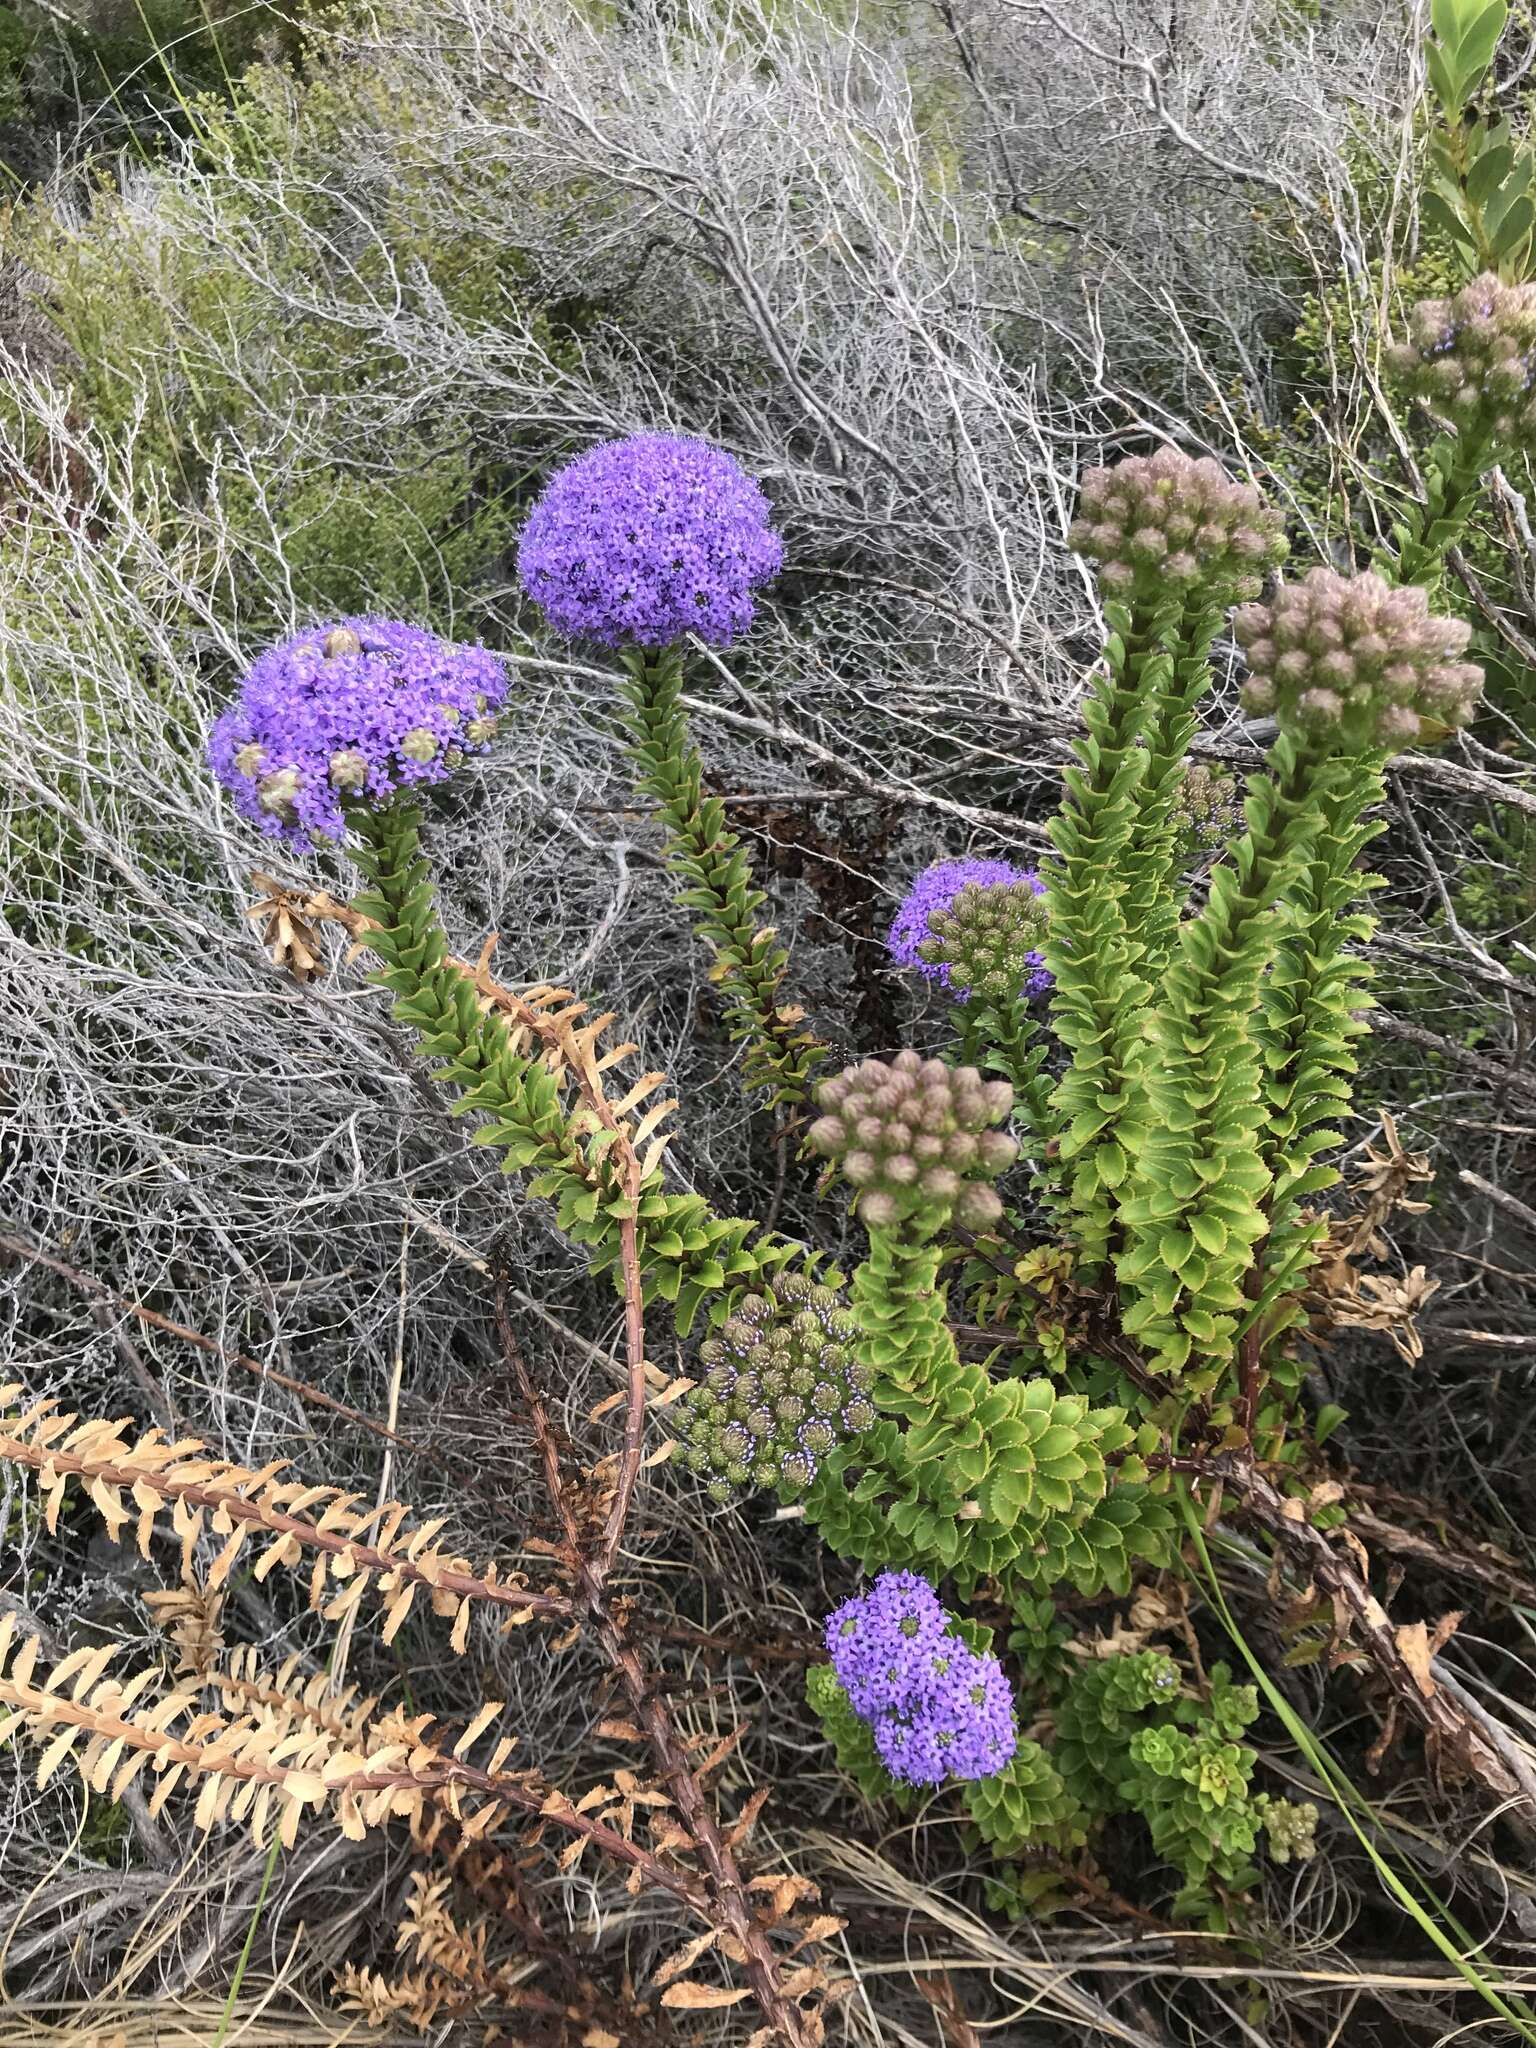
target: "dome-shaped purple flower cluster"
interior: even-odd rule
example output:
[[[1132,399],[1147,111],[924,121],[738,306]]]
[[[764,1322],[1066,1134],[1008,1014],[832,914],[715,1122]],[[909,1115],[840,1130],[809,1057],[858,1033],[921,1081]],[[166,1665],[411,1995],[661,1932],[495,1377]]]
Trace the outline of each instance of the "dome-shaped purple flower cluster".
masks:
[[[1283,559],[1287,549],[1279,515],[1249,486],[1235,482],[1213,459],[1192,459],[1169,445],[1148,456],[1130,456],[1112,467],[1089,469],[1080,482],[1080,512],[1069,533],[1071,546],[1098,564],[1102,583],[1108,595],[1161,601],[1171,593],[1199,588],[1218,606],[1258,596],[1265,573]]]
[[[1409,318],[1409,340],[1387,350],[1387,370],[1398,387],[1453,424],[1464,439],[1488,439],[1516,449],[1536,446],[1536,283],[1508,284],[1485,272],[1449,299],[1427,299],[1414,306]]]
[[[888,943],[892,958],[945,988],[957,1002],[976,995],[994,1000],[1039,996],[1053,985],[1038,945],[1045,933],[1044,885],[1035,871],[997,860],[961,859],[934,864],[915,879],[891,924]]]
[[[1416,585],[1392,586],[1373,571],[1347,577],[1320,565],[1296,582],[1281,585],[1270,603],[1242,606],[1233,616],[1233,631],[1246,655],[1250,672],[1241,694],[1245,710],[1274,714],[1280,723],[1329,748],[1347,752],[1398,751],[1441,730],[1465,726],[1473,715],[1484,679],[1479,666],[1459,660],[1471,631],[1464,622],[1432,615],[1425,591]]]
[[[947,1778],[982,1779],[1001,1771],[1014,1755],[1018,1740],[1017,1720],[1007,1679],[995,1655],[974,1652],[951,1631],[951,1621],[929,1584],[911,1571],[881,1573],[868,1593],[845,1602],[828,1617],[824,1637],[835,1674],[855,1711],[871,1725],[880,1757],[894,1778],[913,1785],[937,1785]]]
[[[722,646],[746,631],[754,618],[753,590],[779,571],[783,545],[770,525],[770,506],[759,485],[724,451],[695,438],[644,434],[598,446],[554,474],[524,525],[519,547],[519,572],[524,589],[560,633],[610,646],[665,647],[689,634]]]
[[[245,677],[237,701],[215,722],[208,746],[209,763],[241,814],[267,834],[301,847],[311,840],[344,836],[346,802],[378,805],[396,790],[443,781],[467,753],[485,751],[496,733],[496,711],[507,693],[507,675],[499,658],[481,646],[451,643],[408,623],[368,618],[351,618],[299,634],[262,654]]]

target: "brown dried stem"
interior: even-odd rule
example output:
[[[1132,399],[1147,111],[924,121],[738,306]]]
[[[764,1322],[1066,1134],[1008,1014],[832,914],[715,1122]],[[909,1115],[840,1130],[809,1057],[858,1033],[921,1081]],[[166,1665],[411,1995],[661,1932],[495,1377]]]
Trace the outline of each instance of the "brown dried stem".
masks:
[[[1223,1485],[1232,1508],[1260,1525],[1273,1540],[1276,1550],[1309,1585],[1314,1586],[1331,1602],[1338,1632],[1366,1656],[1390,1690],[1392,1702],[1423,1728],[1431,1750],[1505,1802],[1510,1816],[1528,1833],[1536,1830],[1536,1798],[1487,1731],[1431,1673],[1427,1656],[1410,1655],[1425,1632],[1394,1625],[1369,1587],[1365,1549],[1345,1526],[1336,1545],[1309,1518],[1304,1503],[1281,1492],[1257,1467],[1247,1451],[1231,1451],[1196,1460],[1180,1461],[1180,1469],[1197,1468],[1200,1476]],[[1336,1501],[1339,1489],[1328,1489]]]
[[[612,1516],[594,1555],[581,1540],[580,1519],[561,1468],[559,1447],[543,1396],[532,1375],[508,1311],[509,1276],[502,1256],[494,1260],[497,1324],[507,1362],[515,1375],[539,1449],[554,1505],[566,1532],[568,1564],[603,1656],[621,1682],[660,1775],[693,1842],[709,1879],[711,1924],[731,1936],[743,1957],[746,1974],[771,2031],[791,2048],[810,2048],[814,2038],[802,2013],[782,1989],[778,1959],[752,1906],[733,1854],[718,1825],[671,1716],[608,1597],[604,1558],[614,1521]],[[626,1307],[630,1321],[638,1321],[639,1275],[636,1267],[631,1295],[626,1274]],[[631,1397],[633,1401],[635,1348],[631,1343]]]

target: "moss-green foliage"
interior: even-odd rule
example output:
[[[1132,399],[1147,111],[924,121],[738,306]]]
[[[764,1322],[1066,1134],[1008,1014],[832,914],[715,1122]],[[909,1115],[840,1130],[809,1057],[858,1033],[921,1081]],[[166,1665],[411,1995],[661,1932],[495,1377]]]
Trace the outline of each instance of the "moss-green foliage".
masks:
[[[1151,1650],[1084,1663],[1071,1678],[1056,1712],[1057,1737],[1052,1756],[1065,1788],[1089,1814],[1135,1813],[1146,1823],[1157,1855],[1176,1869],[1183,1880],[1173,1906],[1179,1917],[1199,1917],[1215,1928],[1226,1924],[1217,1892],[1242,1893],[1259,1875],[1251,1860],[1265,1827],[1287,1855],[1308,1853],[1314,1810],[1293,1808],[1252,1791],[1253,1751],[1238,1740],[1259,1712],[1253,1687],[1234,1685],[1228,1666],[1213,1666],[1206,1699],[1184,1697],[1177,1668],[1169,1657]]]
[[[871,1726],[854,1709],[830,1664],[814,1664],[807,1668],[805,1686],[806,1700],[820,1721],[825,1738],[832,1747],[839,1768],[854,1782],[867,1804],[876,1805],[888,1801],[903,1811],[915,1803],[915,1790],[892,1778],[878,1755]]]
[[[1023,1739],[1006,1769],[990,1778],[968,1783],[963,1794],[966,1808],[982,1839],[997,1856],[1008,1857],[1042,1845],[1066,1850],[1083,1845],[1087,1838],[1087,1816],[1080,1802],[1068,1788],[1047,1751],[1034,1741]]]
[[[197,99],[225,94],[260,51],[292,58],[298,47],[293,0],[134,0],[93,10],[97,20],[73,21],[64,10],[0,7],[0,121],[18,130],[9,167],[20,178],[33,174],[50,153],[48,130],[74,131],[84,114],[93,137],[144,152],[153,147],[152,137],[167,125],[186,132]]]
[[[297,606],[308,613],[391,610],[446,625],[507,544],[519,512],[518,479],[495,450],[450,416],[419,425],[412,368],[389,337],[392,325],[452,317],[472,328],[493,312],[526,311],[536,345],[549,340],[535,311],[518,304],[513,266],[499,245],[430,226],[427,198],[438,199],[409,107],[364,73],[333,82],[321,70],[300,84],[269,65],[249,70],[229,104],[200,99],[193,128],[203,175],[187,190],[169,173],[141,172],[130,201],[104,173],[83,216],[39,197],[16,211],[8,230],[9,249],[40,279],[40,299],[66,351],[72,413],[123,462],[116,487],[162,494],[165,508],[185,515],[190,570],[211,523],[233,544],[241,571],[226,587],[228,600],[256,624]],[[393,168],[389,185],[367,190],[362,214],[336,163],[336,137],[373,128]],[[285,184],[282,208],[249,194]]]

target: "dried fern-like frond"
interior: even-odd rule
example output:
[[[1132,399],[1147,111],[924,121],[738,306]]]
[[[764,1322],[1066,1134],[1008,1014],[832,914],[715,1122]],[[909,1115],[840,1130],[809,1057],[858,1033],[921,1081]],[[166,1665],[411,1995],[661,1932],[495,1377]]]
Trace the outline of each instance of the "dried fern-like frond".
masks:
[[[178,1674],[204,1679],[212,1672],[224,1647],[220,1624],[223,1605],[223,1595],[212,1591],[189,1571],[178,1588],[150,1591],[143,1600],[159,1627],[167,1633],[180,1654]]]
[[[148,1701],[161,1676],[148,1668],[122,1680],[109,1672],[117,1651],[110,1645],[72,1651],[39,1680],[40,1644],[34,1635],[18,1640],[15,1616],[0,1616],[0,1741],[25,1731],[43,1746],[36,1779],[41,1786],[68,1760],[91,1789],[115,1800],[147,1768],[160,1778],[149,1807],[155,1816],[183,1780],[200,1783],[194,1824],[204,1831],[224,1822],[248,1824],[259,1847],[267,1842],[274,1822],[285,1846],[293,1845],[304,1813],[330,1806],[343,1833],[353,1840],[397,1816],[420,1828],[425,1809],[438,1805],[467,1840],[487,1836],[513,1811],[571,1834],[580,1848],[592,1844],[628,1868],[637,1888],[647,1880],[661,1885],[707,1918],[707,1899],[694,1877],[608,1825],[593,1808],[635,1803],[605,1786],[576,1804],[533,1774],[506,1770],[516,1739],[500,1735],[483,1768],[464,1760],[501,1711],[501,1702],[486,1702],[450,1748],[433,1735],[434,1718],[390,1712],[363,1726],[354,1707],[348,1736],[337,1734],[314,1715],[294,1712],[295,1699],[280,1689],[278,1706],[253,1696],[247,1710],[230,1716],[205,1709],[194,1691],[177,1685]]]
[[[358,2008],[371,2025],[379,2026],[400,2017],[426,2032],[441,2015],[452,2017],[496,2007],[563,2015],[566,2010],[553,2000],[523,1987],[530,1961],[493,1962],[489,1956],[490,1928],[482,1921],[463,1928],[449,1909],[450,1879],[415,1872],[395,1944],[405,1961],[390,1974],[345,1966],[336,1980],[344,2001]]]
[[[505,1610],[509,1627],[541,1614],[569,1615],[567,1599],[528,1589],[518,1574],[503,1578],[493,1562],[483,1572],[435,1543],[446,1517],[412,1525],[410,1509],[395,1501],[364,1509],[360,1495],[280,1477],[290,1468],[285,1459],[255,1471],[210,1455],[199,1439],[168,1440],[158,1428],[130,1441],[131,1420],[83,1420],[45,1399],[15,1416],[3,1414],[25,1390],[14,1384],[0,1389],[0,1457],[37,1470],[44,1496],[46,1525],[52,1532],[70,1482],[82,1485],[115,1542],[134,1523],[139,1550],[146,1557],[159,1517],[166,1514],[181,1544],[184,1574],[205,1532],[225,1539],[204,1583],[209,1594],[217,1593],[251,1538],[269,1538],[252,1569],[259,1581],[279,1564],[293,1568],[311,1554],[309,1604],[333,1623],[358,1605],[371,1587],[384,1605],[383,1640],[392,1640],[424,1587],[434,1614],[453,1620],[451,1642],[462,1653],[474,1602]]]

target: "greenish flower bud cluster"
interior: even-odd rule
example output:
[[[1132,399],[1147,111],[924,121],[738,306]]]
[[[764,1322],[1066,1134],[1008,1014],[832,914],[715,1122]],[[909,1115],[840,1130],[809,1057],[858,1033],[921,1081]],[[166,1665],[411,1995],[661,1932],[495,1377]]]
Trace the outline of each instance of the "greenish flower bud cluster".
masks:
[[[1455,427],[1459,439],[1471,443],[1493,443],[1511,451],[1536,449],[1536,283],[1505,284],[1493,273],[1483,273],[1451,298],[1419,301],[1409,316],[1409,340],[1386,351],[1388,376],[1403,394],[1421,400],[1435,415]]]
[[[1281,1799],[1265,1798],[1259,1802],[1262,1808],[1262,1819],[1272,1860],[1281,1865],[1294,1861],[1309,1861],[1317,1854],[1316,1833],[1319,1816],[1317,1807],[1310,1802],[1295,1803]]]
[[[823,1082],[817,1090],[817,1105],[825,1112],[806,1135],[809,1149],[837,1164],[857,1192],[856,1206],[867,1227],[882,1231],[912,1220],[935,1229],[952,1217],[965,1228],[978,1229],[997,1220],[1002,1206],[990,1183],[1013,1163],[1017,1150],[1014,1139],[992,1128],[1010,1114],[1014,1092],[1006,1081],[986,1082],[974,1067],[951,1068],[904,1049],[889,1062],[871,1058]]]
[[[948,907],[930,912],[927,920],[930,937],[918,943],[916,952],[923,963],[948,968],[949,986],[958,999],[1001,1005],[1043,992],[1052,984],[1040,954],[1046,933],[1047,909],[1043,888],[1032,878],[989,885],[966,883]]]
[[[1392,586],[1374,571],[1348,577],[1320,565],[1296,582],[1280,586],[1269,603],[1244,606],[1233,615],[1233,632],[1246,654],[1250,673],[1241,695],[1245,710],[1274,714],[1282,727],[1313,747],[1333,753],[1397,752],[1440,730],[1459,728],[1470,722],[1482,688],[1482,670],[1475,664],[1459,660],[1471,636],[1463,621],[1433,616],[1424,590],[1416,585]]]
[[[844,1439],[870,1428],[877,1418],[869,1393],[873,1372],[851,1354],[858,1329],[833,1291],[796,1274],[781,1275],[747,1298],[700,1350],[702,1377],[683,1402],[678,1420],[686,1467],[707,1479],[710,1498],[722,1503],[746,1487],[805,1489],[814,1479],[820,1460]]]
[[[1186,842],[1209,848],[1222,846],[1242,828],[1242,807],[1235,776],[1200,760],[1190,760],[1185,763],[1172,797],[1171,816],[1175,829]]]
[[[1266,573],[1288,552],[1279,516],[1251,487],[1235,482],[1214,460],[1191,458],[1168,445],[1149,456],[1132,456],[1114,466],[1086,471],[1080,486],[1079,516],[1070,530],[1070,545],[1097,564],[1105,592],[1117,598],[1160,602],[1198,586],[1215,607],[1258,596]]]

